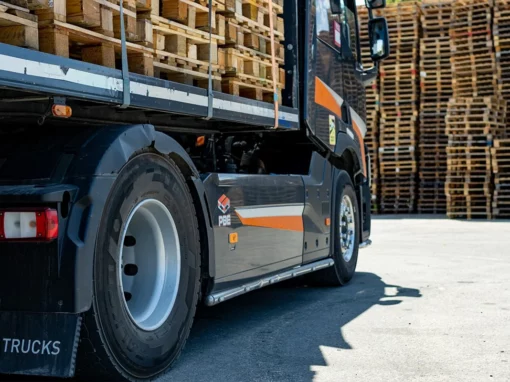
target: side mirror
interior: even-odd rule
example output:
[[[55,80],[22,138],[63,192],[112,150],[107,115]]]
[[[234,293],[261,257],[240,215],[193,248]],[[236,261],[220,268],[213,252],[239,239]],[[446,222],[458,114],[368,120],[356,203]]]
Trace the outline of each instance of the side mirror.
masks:
[[[386,0],[365,0],[366,7],[369,9],[377,9],[384,8],[386,5]]]
[[[369,20],[368,26],[369,30],[369,35],[371,51],[371,57],[374,62],[376,62],[386,59],[390,54],[390,49],[388,29],[387,20],[383,17],[380,17]]]

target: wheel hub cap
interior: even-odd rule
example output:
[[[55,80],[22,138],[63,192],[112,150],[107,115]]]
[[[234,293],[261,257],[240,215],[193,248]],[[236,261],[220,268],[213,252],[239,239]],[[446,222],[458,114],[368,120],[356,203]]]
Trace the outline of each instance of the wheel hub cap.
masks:
[[[179,285],[181,262],[179,239],[175,223],[171,214],[163,203],[154,199],[148,199],[141,202],[133,208],[128,218],[121,236],[121,244],[118,271],[120,290],[126,309],[134,323],[143,330],[151,331],[160,327],[167,319],[174,305]]]
[[[342,199],[339,223],[340,221],[340,243],[342,255],[345,261],[348,262],[351,260],[353,253],[354,247],[355,233],[354,210],[352,201],[350,197],[345,194]]]

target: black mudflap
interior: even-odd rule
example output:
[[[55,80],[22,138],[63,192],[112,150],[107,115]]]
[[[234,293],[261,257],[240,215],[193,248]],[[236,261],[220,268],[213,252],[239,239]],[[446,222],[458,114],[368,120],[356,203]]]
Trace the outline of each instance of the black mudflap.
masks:
[[[81,316],[73,314],[4,312],[0,312],[0,374],[15,374],[60,377],[73,377],[75,370],[75,363],[81,323]]]

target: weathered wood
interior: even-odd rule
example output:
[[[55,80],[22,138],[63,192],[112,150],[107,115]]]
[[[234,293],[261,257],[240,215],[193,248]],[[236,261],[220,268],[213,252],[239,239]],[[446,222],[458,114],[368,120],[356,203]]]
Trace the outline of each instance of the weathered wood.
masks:
[[[39,47],[40,51],[47,53],[54,54],[63,57],[69,57],[69,37],[68,32],[50,26],[39,30]]]
[[[137,42],[139,42],[146,46],[153,46],[154,40],[154,36],[152,23],[150,19],[137,19],[137,38],[138,38]]]
[[[96,46],[82,47],[82,57],[83,61],[91,63],[108,67],[115,68],[115,54],[114,47],[112,44],[104,43],[103,44]]]
[[[85,27],[97,27],[101,26],[101,18],[100,5],[94,0],[66,0],[66,6],[67,22],[73,24]]]
[[[9,26],[2,26],[2,22],[0,19],[0,42],[3,43],[17,46],[29,48],[39,50],[38,29],[35,27],[30,27],[21,25]]]
[[[154,74],[153,56],[149,53],[132,53],[128,55],[128,62],[129,70],[132,72],[152,77]]]
[[[66,0],[54,0],[48,4],[51,6],[35,10],[35,13],[38,17],[38,23],[39,27],[47,26],[52,24],[55,20],[63,22],[66,22]]]

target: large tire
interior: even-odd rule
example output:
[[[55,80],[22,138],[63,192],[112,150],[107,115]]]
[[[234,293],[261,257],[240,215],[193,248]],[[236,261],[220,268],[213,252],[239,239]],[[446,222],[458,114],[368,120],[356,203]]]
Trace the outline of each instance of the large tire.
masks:
[[[200,245],[197,218],[191,195],[181,172],[174,162],[152,153],[144,153],[131,160],[120,173],[108,198],[99,229],[94,264],[94,291],[92,308],[84,317],[78,354],[77,376],[88,380],[107,381],[143,381],[152,380],[167,370],[179,356],[189,335],[195,313],[200,291]],[[145,277],[142,269],[149,269],[146,258],[137,252],[136,245],[151,247],[151,242],[144,233],[147,225],[143,219],[147,211],[140,212],[139,237],[121,240],[125,235],[140,205],[153,208],[155,217],[163,216],[163,222],[174,222],[172,230],[176,250],[174,259],[180,258],[180,266],[174,266],[181,271],[174,279],[171,305],[166,294],[159,292],[158,286],[167,287],[166,281],[152,289],[139,286],[152,285],[143,278],[137,278],[143,282],[133,283],[133,300],[145,308],[137,297],[143,297],[146,290],[152,291],[150,296],[162,296],[160,300],[169,304],[167,310],[153,310],[155,319],[162,317],[154,327],[145,327],[148,321],[137,320],[127,301],[131,301],[125,293],[125,268],[117,266],[119,261],[125,262],[121,246],[132,246],[142,264],[130,271],[137,277]],[[171,220],[164,214],[165,210],[171,214]]]
[[[356,193],[350,177],[348,173],[344,171],[340,171],[337,180],[336,194],[334,202],[333,233],[334,238],[333,243],[333,257],[335,261],[334,266],[318,271],[311,275],[316,284],[331,286],[341,286],[347,284],[353,277],[356,269],[358,254],[360,235],[360,220],[358,203]],[[346,226],[342,226],[343,221],[342,216],[342,202],[345,198],[349,198],[351,202],[352,214],[354,226],[352,249],[352,253],[346,260],[345,256],[347,252],[343,250],[341,239],[341,235],[345,234]]]

